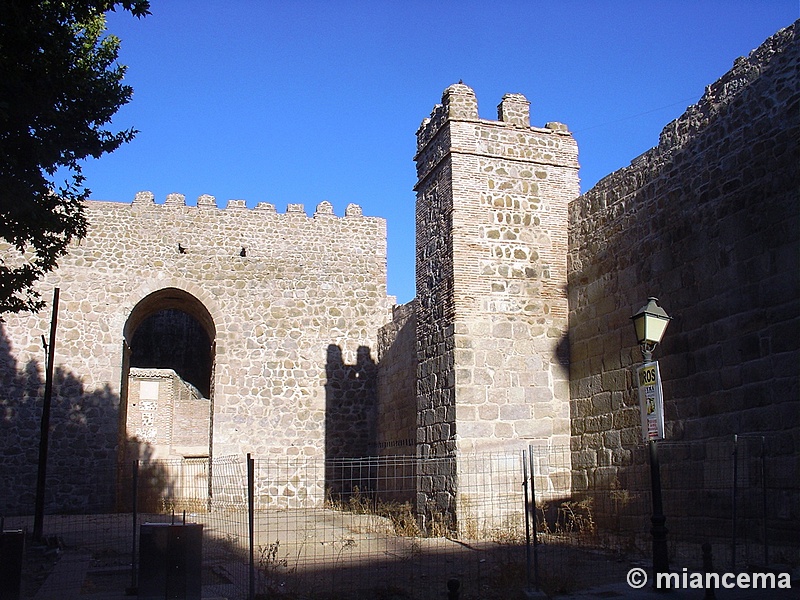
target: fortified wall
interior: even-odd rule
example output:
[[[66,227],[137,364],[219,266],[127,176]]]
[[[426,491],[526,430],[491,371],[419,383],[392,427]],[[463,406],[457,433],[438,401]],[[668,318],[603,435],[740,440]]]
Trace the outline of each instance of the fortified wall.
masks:
[[[731,476],[712,467],[724,458],[730,470],[734,436],[764,438],[765,448],[753,447],[754,458],[766,461],[743,476],[742,482],[767,480],[765,514],[770,514],[770,543],[800,539],[800,451],[800,410],[798,382],[800,318],[800,93],[798,83],[800,48],[796,23],[772,37],[745,58],[736,59],[733,69],[707,88],[700,101],[663,129],[658,145],[602,181],[570,205],[569,291],[573,488],[578,493],[589,488],[623,486],[647,465],[646,447],[641,443],[640,416],[632,368],[642,361],[629,317],[653,295],[673,318],[654,357],[660,361],[665,401],[666,446],[678,462],[663,461],[668,527],[690,518],[685,527],[699,537],[714,535],[720,515],[730,510],[730,489],[715,491],[717,480]]]
[[[168,405],[148,396],[145,412],[137,398],[140,377],[129,385],[130,369],[172,365],[147,364],[147,336],[138,336],[166,313],[182,316],[193,347],[187,363],[208,362],[204,382],[190,380],[203,375],[183,375],[208,398],[198,403],[194,419],[211,433],[204,452],[193,446],[190,455],[294,455],[308,461],[373,454],[377,445],[373,428],[363,424],[375,414],[377,329],[389,320],[391,300],[386,294],[386,235],[384,219],[363,216],[360,207],[350,204],[341,218],[327,201],[320,203],[309,218],[301,205],[290,205],[284,214],[264,202],[249,210],[243,201],[231,201],[221,210],[212,196],[200,196],[196,206],[186,206],[183,195],[171,194],[163,204],[155,204],[152,193],[142,192],[130,203],[88,202],[89,235],[76,244],[41,285],[43,298],[49,301],[54,287],[60,288],[55,391],[48,475],[65,484],[59,498],[61,509],[84,508],[88,500],[105,509],[113,504],[115,470],[119,461],[164,455]],[[0,364],[3,417],[0,421],[0,444],[4,456],[0,487],[16,494],[4,499],[3,512],[29,510],[34,496],[44,355],[40,339],[50,331],[50,302],[39,314],[7,315],[0,331]],[[317,482],[309,492],[321,494],[325,482]],[[167,354],[180,354],[166,339]]]
[[[323,201],[310,218],[299,204],[281,214],[264,202],[249,210],[241,200],[220,209],[209,195],[189,207],[178,193],[158,204],[144,191],[131,204],[88,202],[89,233],[41,283],[43,298],[61,288],[49,475],[58,485],[46,502],[60,510],[107,510],[115,502],[114,481],[121,462],[156,456],[198,457],[252,454],[289,457],[321,474],[324,459],[398,455],[426,458],[394,478],[396,499],[407,500],[411,489],[421,521],[434,514],[471,520],[493,493],[489,480],[464,483],[477,472],[462,468],[469,455],[489,452],[516,465],[519,449],[532,444],[566,458],[537,473],[537,490],[574,498],[600,488],[626,498],[631,480],[648,474],[632,371],[641,360],[629,318],[648,296],[656,295],[673,320],[656,355],[662,365],[668,441],[677,460],[663,466],[669,527],[681,522],[696,537],[712,533],[732,496],[714,487],[717,473],[707,468],[734,435],[763,438],[761,478],[770,477],[766,503],[771,540],[792,546],[800,536],[800,416],[797,372],[800,332],[800,95],[798,81],[797,23],[773,36],[707,90],[701,101],[664,129],[659,144],[579,197],[577,144],[563,123],[530,126],[529,101],[517,93],[502,98],[496,121],[479,118],[475,93],[463,83],[450,86],[417,133],[417,299],[400,307],[386,294],[386,224],[350,204],[341,218]],[[0,513],[30,512],[34,496],[44,355],[41,339],[49,332],[50,310],[10,316],[0,326],[0,490]],[[289,504],[301,497],[322,501],[330,482],[297,478],[264,499]],[[596,519],[631,519],[639,532],[645,511],[618,503],[594,507]],[[486,491],[470,498],[467,487]]]

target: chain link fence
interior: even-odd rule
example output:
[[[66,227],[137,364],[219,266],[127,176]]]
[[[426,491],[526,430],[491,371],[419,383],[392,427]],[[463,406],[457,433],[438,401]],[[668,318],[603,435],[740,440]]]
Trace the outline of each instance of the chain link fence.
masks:
[[[193,576],[201,579],[203,596],[233,600],[300,599],[441,599],[457,584],[461,600],[488,600],[518,596],[522,590],[538,588],[551,595],[622,581],[631,565],[647,565],[650,555],[651,484],[646,451],[638,447],[627,465],[597,469],[584,479],[570,469],[570,449],[533,445],[514,452],[431,459],[402,456],[324,460],[289,457],[235,457],[137,462],[108,477],[117,481],[119,512],[112,514],[46,514],[43,540],[29,543],[23,573],[23,597],[40,599],[69,597],[114,599],[135,592],[139,581],[139,528],[146,523],[198,523],[203,525],[202,564]],[[662,486],[672,568],[702,569],[701,544],[710,543],[718,571],[743,570],[776,563],[797,566],[798,546],[787,537],[779,499],[797,492],[797,485],[772,475],[769,439],[740,436],[713,441],[660,444]],[[435,478],[452,471],[457,492],[454,506],[436,505]],[[32,529],[32,516],[5,517],[4,529]]]

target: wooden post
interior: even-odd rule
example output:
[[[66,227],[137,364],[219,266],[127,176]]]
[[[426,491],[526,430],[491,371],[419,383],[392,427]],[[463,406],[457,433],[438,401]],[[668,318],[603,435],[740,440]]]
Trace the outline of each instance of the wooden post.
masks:
[[[49,346],[46,346],[47,360],[45,367],[45,387],[40,432],[40,440],[35,503],[33,534],[34,540],[41,540],[43,531],[43,520],[45,493],[47,460],[49,441],[49,430],[53,383],[54,356],[59,296],[59,288],[54,288],[52,313]]]

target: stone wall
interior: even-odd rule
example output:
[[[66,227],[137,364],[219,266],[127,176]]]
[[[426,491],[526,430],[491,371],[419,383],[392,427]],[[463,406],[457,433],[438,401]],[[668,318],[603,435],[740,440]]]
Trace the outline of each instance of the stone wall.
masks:
[[[700,101],[663,129],[659,145],[607,177],[570,205],[570,270],[569,275],[572,426],[574,489],[602,488],[631,477],[631,470],[645,469],[646,452],[642,442],[632,369],[641,359],[629,317],[653,295],[673,318],[654,357],[660,361],[666,407],[666,442],[732,441],[735,434],[765,435],[767,450],[768,511],[772,520],[771,541],[798,539],[800,420],[798,377],[800,326],[800,174],[800,96],[798,92],[797,24],[775,35],[747,57],[736,59],[732,70],[708,88]],[[699,443],[683,460],[664,481],[665,509],[672,515],[693,515],[729,509],[730,489],[713,498],[713,481],[703,479],[704,445]],[[718,525],[711,517],[693,522],[695,536]],[[728,476],[705,469],[706,477]]]
[[[139,326],[160,310],[179,310],[196,320],[212,341],[210,398],[213,406],[212,455],[251,454],[257,456],[286,455],[321,461],[326,454],[359,455],[376,444],[374,428],[364,429],[363,420],[374,419],[377,329],[388,321],[392,299],[386,296],[386,240],[384,219],[363,216],[359,206],[349,205],[343,218],[335,215],[329,202],[320,203],[310,218],[301,205],[289,205],[286,214],[263,202],[248,210],[243,201],[231,201],[221,210],[212,196],[200,196],[196,206],[186,206],[183,196],[172,193],[163,204],[156,204],[151,193],[142,192],[130,203],[88,202],[89,234],[72,246],[55,271],[40,284],[45,300],[57,285],[61,291],[55,363],[61,379],[55,386],[55,409],[50,454],[53,462],[64,463],[64,472],[90,472],[106,490],[123,446],[130,344]],[[16,498],[5,498],[0,513],[29,510],[36,469],[43,354],[40,338],[49,332],[50,306],[38,314],[7,315],[0,346],[1,409],[0,450],[4,457],[0,476],[3,489],[16,489]],[[99,495],[83,491],[76,504]]]
[[[380,456],[414,456],[416,452],[417,414],[416,392],[417,378],[416,315],[416,300],[406,304],[393,307],[392,320],[379,331],[378,348],[378,367],[377,451]]]
[[[120,426],[118,411],[119,402],[118,385],[87,384],[85,378],[63,365],[60,356],[65,339],[57,339],[49,439],[50,443],[45,501],[48,509],[55,507],[64,512],[86,511],[105,512],[115,503],[115,479]],[[42,335],[48,340],[50,308],[49,304],[39,319],[29,315],[16,318],[5,316],[5,322],[0,323],[0,486],[0,514],[32,514],[35,500],[42,402],[45,384],[45,351],[42,345]],[[24,338],[11,339],[9,331],[14,331],[14,321],[29,335]]]
[[[432,463],[424,462],[417,476],[415,507],[419,523],[424,527],[439,514],[445,514],[448,520],[454,518],[457,474],[454,457],[456,450],[455,345],[454,326],[455,312],[452,213],[454,209],[451,158],[447,151],[450,139],[450,127],[443,127],[447,113],[443,108],[432,114],[430,124],[424,123],[417,133],[418,153],[417,158],[418,180],[423,180],[419,173],[424,169],[425,186],[417,188],[416,213],[416,270],[417,310],[416,338],[418,363],[417,372],[417,454],[422,458],[434,457],[443,459]],[[426,147],[425,134],[429,131],[438,135],[437,144]]]
[[[393,307],[392,321],[379,330],[378,343],[378,365],[377,454],[381,457],[377,464],[376,474],[380,496],[383,500],[414,503],[416,496],[416,477],[417,391],[416,300]]]
[[[419,379],[419,446],[421,456],[451,456],[457,459],[446,471],[421,475],[419,505],[427,504],[442,512],[457,512],[457,504],[481,506],[480,499],[459,497],[453,477],[458,471],[457,456],[466,453],[515,450],[529,443],[569,445],[569,378],[567,366],[567,205],[579,193],[576,143],[563,124],[550,122],[545,128],[530,127],[528,99],[518,94],[505,95],[498,109],[499,121],[480,119],[474,92],[464,84],[457,84],[445,89],[443,99],[417,132],[417,268]],[[564,465],[554,477],[569,480],[569,465]]]

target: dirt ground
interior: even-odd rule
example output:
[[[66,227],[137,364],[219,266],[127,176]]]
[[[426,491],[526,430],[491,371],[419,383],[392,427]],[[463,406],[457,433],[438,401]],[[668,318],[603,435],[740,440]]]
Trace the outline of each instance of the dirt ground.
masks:
[[[605,554],[549,542],[527,550],[523,540],[476,541],[397,535],[393,522],[374,515],[354,514],[326,509],[267,511],[257,513],[254,550],[256,599],[262,600],[438,600],[448,598],[448,581],[458,581],[460,600],[511,600],[524,597],[523,590],[533,587],[538,571],[540,588],[552,596],[608,583],[622,582],[632,562]],[[79,516],[47,516],[45,521],[46,543],[27,543],[23,575],[23,598],[67,600],[114,600],[134,591],[143,573],[132,573],[131,563],[139,548],[133,548],[133,522],[130,514]],[[239,513],[223,514],[188,514],[187,522],[203,523],[202,562],[188,577],[200,578],[203,599],[241,600],[247,598],[250,585],[246,516]],[[149,521],[172,521],[170,515],[142,515],[137,525]],[[184,518],[181,514],[176,520],[179,525]]]

